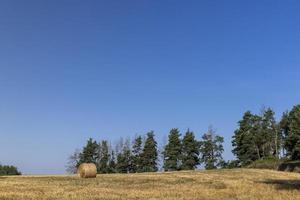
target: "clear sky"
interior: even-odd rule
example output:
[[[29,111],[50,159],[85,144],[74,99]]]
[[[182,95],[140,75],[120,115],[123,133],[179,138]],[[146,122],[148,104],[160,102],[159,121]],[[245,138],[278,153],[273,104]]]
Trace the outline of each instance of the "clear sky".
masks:
[[[295,0],[219,1],[140,0],[86,1],[69,0],[27,1],[0,0],[0,163],[17,165],[23,173],[45,174],[52,173],[64,173],[67,157],[77,148],[81,148],[89,137],[114,141],[121,137],[133,136],[138,133],[143,134],[150,130],[154,130],[158,140],[163,140],[167,135],[170,128],[177,127],[183,132],[188,128],[194,131],[199,139],[211,123],[219,133],[225,137],[225,159],[232,159],[231,148],[231,138],[238,121],[247,109],[257,113],[263,105],[273,107],[278,119],[282,112],[300,102],[300,2]]]

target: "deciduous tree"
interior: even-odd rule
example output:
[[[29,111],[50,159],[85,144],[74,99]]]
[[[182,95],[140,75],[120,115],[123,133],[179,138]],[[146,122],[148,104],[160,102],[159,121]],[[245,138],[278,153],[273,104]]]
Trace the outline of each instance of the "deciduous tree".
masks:
[[[213,127],[209,127],[208,132],[204,134],[202,138],[200,151],[201,153],[201,160],[204,164],[206,169],[214,169],[221,166],[224,162],[222,155],[224,149],[222,144],[224,141],[223,137],[220,136],[215,134],[215,131],[211,128]]]

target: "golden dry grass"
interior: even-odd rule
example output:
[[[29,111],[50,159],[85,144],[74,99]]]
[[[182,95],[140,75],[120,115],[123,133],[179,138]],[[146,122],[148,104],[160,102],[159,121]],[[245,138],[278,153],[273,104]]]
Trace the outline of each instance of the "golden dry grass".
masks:
[[[295,173],[279,172],[268,170],[240,169],[234,170],[221,170],[190,172],[158,173],[131,174],[98,175],[96,179],[81,179],[75,176],[31,176],[9,177],[0,177],[0,199],[4,200],[18,199],[16,200],[60,199],[65,200],[69,199],[122,200],[142,199],[149,200],[163,199],[168,200],[174,199],[181,200],[247,200],[251,199],[258,200],[293,200],[300,199],[300,174]]]

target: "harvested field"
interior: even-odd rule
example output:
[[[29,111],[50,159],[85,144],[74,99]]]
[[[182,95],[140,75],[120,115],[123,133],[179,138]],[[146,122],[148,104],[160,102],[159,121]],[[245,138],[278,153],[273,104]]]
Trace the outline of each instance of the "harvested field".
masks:
[[[237,169],[233,170],[218,170],[191,172],[155,173],[98,175],[96,179],[81,179],[76,176],[31,176],[9,177],[0,177],[0,200],[23,199],[30,200],[47,199],[79,199],[117,200],[134,199],[147,199],[151,200],[160,199],[164,199],[169,200],[174,199],[181,200],[185,199],[202,200],[248,200],[252,199],[269,200],[291,200],[300,199],[300,174],[296,173],[280,172],[268,170],[246,169]]]

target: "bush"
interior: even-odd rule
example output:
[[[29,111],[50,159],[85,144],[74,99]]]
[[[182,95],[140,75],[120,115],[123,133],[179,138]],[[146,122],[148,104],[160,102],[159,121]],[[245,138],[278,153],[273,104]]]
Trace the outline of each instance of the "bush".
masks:
[[[280,165],[285,161],[281,159],[269,158],[270,159],[257,160],[253,162],[247,166],[246,166],[247,168],[264,169],[268,169],[277,170]]]
[[[15,175],[21,175],[21,172],[18,171],[17,167],[13,166],[4,165],[0,165],[0,176]]]

